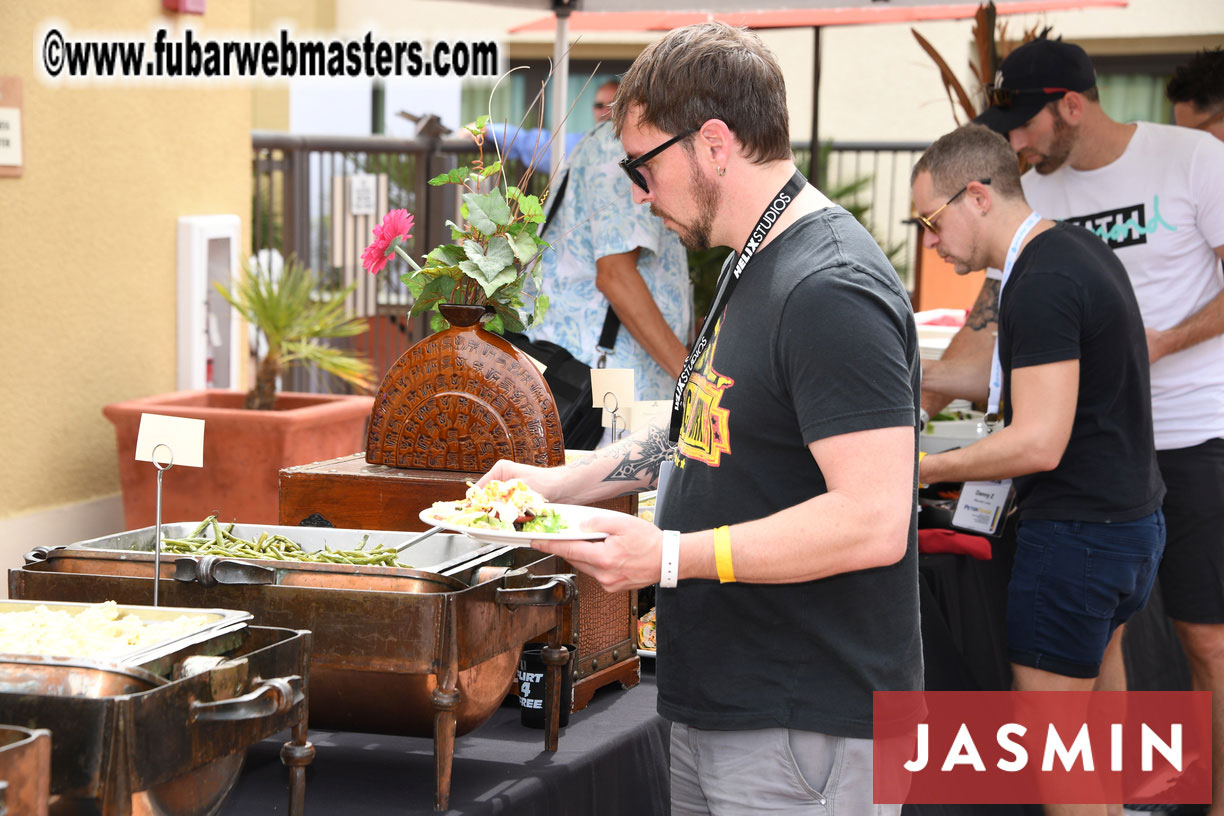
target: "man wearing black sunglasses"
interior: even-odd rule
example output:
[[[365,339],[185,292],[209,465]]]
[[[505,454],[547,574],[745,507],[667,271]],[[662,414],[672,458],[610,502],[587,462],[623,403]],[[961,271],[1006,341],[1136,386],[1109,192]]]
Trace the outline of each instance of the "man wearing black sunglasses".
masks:
[[[634,397],[639,400],[665,400],[682,365],[693,320],[687,256],[677,237],[646,209],[632,203],[631,185],[615,166],[621,151],[610,121],[617,81],[602,84],[595,93],[596,125],[572,151],[564,168],[564,181],[555,182],[544,237],[551,244],[542,257],[542,273],[549,282],[550,308],[546,319],[528,332],[530,338],[558,344],[587,365],[634,370]],[[600,441],[596,439],[580,446],[589,448]]]
[[[586,501],[658,485],[657,526],[631,517],[597,517],[587,525],[609,533],[603,542],[537,542],[615,591],[657,584],[659,711],[671,721],[672,814],[803,813],[898,814],[901,806],[872,804],[872,691],[917,691],[923,676],[918,620],[915,473],[919,368],[916,331],[906,292],[880,248],[859,222],[807,183],[791,156],[784,80],[776,59],[752,33],[716,22],[676,29],[645,49],[622,80],[613,112],[636,202],[644,202],[691,247],[731,246],[713,307],[672,391],[672,417],[571,467],[544,470],[499,463],[489,477],[522,476],[552,501]]]
[[[1169,534],[1159,576],[1162,599],[1188,656],[1195,688],[1213,691],[1214,767],[1214,816],[1224,816],[1224,284],[1219,271],[1224,254],[1224,144],[1201,130],[1142,122],[1126,124],[1113,120],[1100,106],[1092,63],[1080,46],[1042,38],[1017,48],[1004,60],[992,94],[992,105],[977,120],[1007,137],[1013,149],[1034,166],[1022,179],[1025,197],[1039,214],[1085,226],[1113,249],[1126,268],[1142,312],[1148,343],[1156,450],[1167,492],[1164,508]],[[965,332],[953,339],[963,355],[937,366],[941,378],[961,359],[989,357],[998,306],[998,280],[987,280]],[[930,411],[938,401],[924,401]],[[1116,670],[1119,685],[1126,679]]]

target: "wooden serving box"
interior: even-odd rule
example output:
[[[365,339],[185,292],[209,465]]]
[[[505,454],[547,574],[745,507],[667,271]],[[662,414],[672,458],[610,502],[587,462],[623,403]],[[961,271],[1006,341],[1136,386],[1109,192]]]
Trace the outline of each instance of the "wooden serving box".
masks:
[[[479,479],[480,473],[400,468],[368,463],[363,452],[344,457],[281,470],[279,480],[279,521],[281,525],[330,526],[342,528],[415,531],[427,529],[418,514],[436,501],[461,500],[469,482]],[[627,688],[640,681],[640,661],[635,648],[637,609],[637,592],[607,593],[594,579],[580,573],[578,609],[572,631],[563,634],[563,639],[576,647],[573,711],[586,707],[596,689],[615,681]],[[632,514],[637,512],[637,496],[633,495],[595,504],[599,507]]]

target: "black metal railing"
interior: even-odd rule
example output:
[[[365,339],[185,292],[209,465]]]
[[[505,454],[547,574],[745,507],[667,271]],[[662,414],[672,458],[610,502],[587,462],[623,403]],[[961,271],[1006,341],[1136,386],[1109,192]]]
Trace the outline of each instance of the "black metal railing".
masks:
[[[351,313],[369,320],[370,332],[342,342],[370,357],[380,379],[404,350],[428,334],[427,320],[407,317],[412,299],[399,277],[408,266],[396,258],[376,277],[361,268],[360,254],[371,238],[371,231],[387,211],[403,207],[415,216],[411,253],[418,258],[430,248],[450,240],[448,220],[457,220],[458,204],[454,185],[430,186],[427,179],[477,158],[470,139],[363,137],[321,137],[257,131],[252,134],[253,155],[252,254],[262,262],[293,257],[314,269],[323,288],[358,284],[348,303]],[[838,142],[826,144],[819,153],[818,182],[821,189],[860,218],[871,230],[908,285],[914,268],[918,234],[909,221],[909,172],[926,143]],[[285,390],[345,391],[346,385],[318,372],[299,368],[286,375]],[[793,145],[797,165],[811,177],[811,147],[807,143]],[[534,172],[527,188],[538,193],[546,189],[546,171]],[[508,161],[507,176],[518,181],[524,168]]]

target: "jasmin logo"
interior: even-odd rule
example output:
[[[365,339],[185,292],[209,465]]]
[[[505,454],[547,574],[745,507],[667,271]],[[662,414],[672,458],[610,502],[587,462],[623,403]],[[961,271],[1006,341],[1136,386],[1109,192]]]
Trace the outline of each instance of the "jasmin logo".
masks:
[[[1156,804],[1209,802],[1211,798],[1211,743],[1210,692],[877,692],[874,696],[874,800],[879,803],[933,803],[988,804],[1029,803],[1106,804],[1117,803]]]

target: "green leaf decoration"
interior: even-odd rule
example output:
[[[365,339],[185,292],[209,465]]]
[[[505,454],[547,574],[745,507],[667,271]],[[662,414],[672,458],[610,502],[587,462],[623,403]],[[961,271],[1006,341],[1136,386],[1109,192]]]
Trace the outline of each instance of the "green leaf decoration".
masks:
[[[501,322],[505,330],[517,332],[522,332],[525,327],[516,310],[501,302],[497,302],[493,304],[498,318]]]
[[[466,166],[454,168],[447,172],[434,177],[429,180],[428,184],[432,186],[440,186],[444,184],[462,184],[470,173],[470,169]]]
[[[515,236],[508,242],[513,252],[514,257],[521,263],[525,263],[535,256],[537,249],[536,240],[534,236],[525,232],[521,232]]]
[[[457,284],[456,280],[446,277],[437,277],[427,283],[414,303],[410,315],[415,316],[427,312],[441,302],[450,302]]]
[[[527,271],[529,272],[533,283],[537,291],[542,289],[543,278],[542,273],[543,265],[540,261],[540,256],[537,256],[536,260],[531,264]]]
[[[438,332],[447,328],[449,324],[442,315],[438,311],[434,311],[430,316],[430,328],[432,332]]]
[[[465,193],[462,198],[468,209],[467,218],[476,229],[485,234],[492,234],[497,232],[498,227],[503,227],[509,224],[511,219],[511,211],[500,191],[496,189],[486,194]]]
[[[494,161],[493,163],[485,167],[480,173],[480,177],[483,179],[500,172],[502,165],[500,161]]]
[[[414,299],[419,297],[424,287],[429,281],[429,277],[421,273],[414,271],[409,271],[401,275],[401,280],[406,286]]]
[[[488,278],[500,273],[506,266],[511,266],[513,271],[514,256],[508,240],[503,236],[493,236],[489,241],[487,247],[482,247],[477,241],[469,240],[464,242],[463,249],[468,259],[478,265],[484,276]]]
[[[520,212],[529,222],[536,223],[541,223],[544,219],[544,211],[539,198],[533,195],[523,195],[519,200]]]
[[[540,292],[535,299],[534,310],[530,321],[530,325],[534,326],[539,324],[543,319],[549,308],[549,300],[547,296]]]
[[[497,289],[516,278],[516,269],[511,265],[506,267],[500,272],[495,274],[491,277],[486,277],[475,262],[469,261],[464,261],[460,265],[467,275],[479,283],[487,299],[493,300],[493,294]]]
[[[513,281],[505,285],[497,291],[497,301],[510,304],[518,305],[522,304],[521,292],[525,281],[525,277],[519,276]]]
[[[457,266],[459,262],[466,258],[463,252],[458,246],[445,244],[435,247],[426,257],[427,264],[438,266]]]
[[[521,190],[517,187],[512,185],[507,185],[505,193],[505,196],[508,201],[518,200],[522,194]]]
[[[498,314],[488,320],[482,325],[485,330],[501,335],[504,334],[505,329],[502,316]]]

